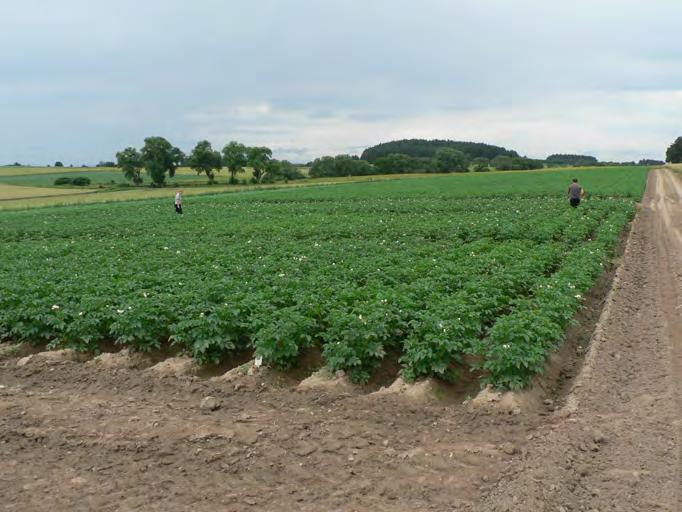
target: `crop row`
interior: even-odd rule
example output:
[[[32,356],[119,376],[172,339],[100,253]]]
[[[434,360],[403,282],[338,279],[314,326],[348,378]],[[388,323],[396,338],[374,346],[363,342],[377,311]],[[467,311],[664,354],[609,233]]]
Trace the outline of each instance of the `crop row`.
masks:
[[[326,365],[333,370],[343,369],[357,382],[366,382],[388,352],[399,354],[405,378],[432,376],[451,379],[465,356],[472,356],[492,384],[513,388],[525,384],[560,340],[567,324],[581,304],[580,297],[592,286],[624,226],[635,210],[630,200],[606,199],[588,201],[577,210],[554,198],[454,199],[441,197],[385,198],[329,201],[233,200],[210,198],[195,202],[193,214],[179,218],[166,214],[169,205],[157,202],[5,213],[0,219],[3,251],[0,267],[0,338],[96,350],[109,341],[147,351],[170,343],[186,350],[204,363],[216,362],[238,350],[252,350],[268,364],[284,367],[295,365],[302,350],[320,346]]]

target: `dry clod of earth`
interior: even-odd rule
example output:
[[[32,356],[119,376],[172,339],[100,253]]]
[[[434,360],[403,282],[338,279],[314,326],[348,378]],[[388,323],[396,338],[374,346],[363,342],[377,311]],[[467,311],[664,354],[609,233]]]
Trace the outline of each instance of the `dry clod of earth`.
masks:
[[[442,385],[434,379],[430,378],[425,379],[411,383],[406,383],[402,377],[398,377],[388,388],[384,387],[373,393],[372,396],[392,395],[396,395],[420,402],[437,401],[444,393],[442,389]]]
[[[503,391],[497,390],[491,386],[486,386],[472,399],[467,402],[468,408],[471,412],[480,411],[490,413],[497,413],[517,415],[523,413],[535,412],[543,409],[543,402],[541,398],[542,391],[535,386],[525,390],[513,391]]]
[[[153,362],[149,356],[140,352],[132,352],[128,349],[124,349],[114,353],[102,353],[90,361],[89,360],[86,364],[94,366],[98,366],[111,369],[120,368],[134,369],[135,368],[144,368],[152,366]]]
[[[348,379],[344,371],[339,371],[333,374],[325,368],[322,368],[305,379],[300,382],[296,389],[303,391],[308,390],[323,390],[336,393],[352,393],[356,388]]]
[[[211,378],[210,381],[216,383],[229,383],[239,379],[245,376],[252,375],[252,368],[254,368],[254,362],[255,361],[251,360],[228,371],[221,375],[217,376]]]
[[[89,357],[82,353],[80,353],[72,349],[64,349],[62,350],[40,352],[36,354],[29,355],[18,360],[16,364],[20,367],[26,366],[30,363],[36,363],[57,364],[68,361],[84,361]]]
[[[217,410],[220,406],[220,401],[216,398],[212,396],[206,396],[201,400],[199,408],[203,411],[208,411],[208,412]]]
[[[160,362],[155,365],[145,370],[159,377],[178,377],[194,375],[198,369],[198,365],[194,359],[187,357],[173,357]]]
[[[1,360],[13,357],[23,357],[31,353],[31,346],[26,343],[19,343],[17,344],[0,344],[0,360]]]

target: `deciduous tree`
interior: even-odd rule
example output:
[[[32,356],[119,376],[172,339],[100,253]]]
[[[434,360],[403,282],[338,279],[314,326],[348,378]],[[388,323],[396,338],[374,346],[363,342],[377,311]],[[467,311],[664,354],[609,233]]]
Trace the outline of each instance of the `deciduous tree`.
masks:
[[[272,155],[271,149],[264,147],[252,147],[247,149],[248,165],[252,168],[255,181],[259,183],[261,182],[269,167]]]
[[[188,165],[199,174],[205,173],[211,183],[215,183],[215,172],[219,172],[222,168],[222,157],[219,151],[214,151],[209,141],[199,141],[192,151],[187,161]]]
[[[439,170],[445,172],[467,172],[468,158],[463,152],[447,147],[439,149],[434,156]]]
[[[166,176],[173,177],[177,168],[181,164],[185,157],[182,151],[173,145],[164,138],[158,137],[149,137],[145,139],[145,143],[140,153],[142,164],[146,171],[152,179],[152,186],[160,187],[165,185]]]
[[[136,185],[140,185],[143,181],[142,177],[141,177],[142,163],[140,154],[138,150],[132,147],[128,147],[121,151],[116,153],[117,163],[116,165],[121,169],[126,179],[132,180]]]
[[[230,183],[234,184],[237,182],[236,175],[244,172],[244,167],[248,164],[247,149],[244,145],[235,141],[232,141],[224,147],[222,151],[223,157],[223,164],[227,167],[230,174]]]
[[[666,158],[667,162],[674,163],[682,163],[682,137],[678,137],[668,148],[666,154]]]

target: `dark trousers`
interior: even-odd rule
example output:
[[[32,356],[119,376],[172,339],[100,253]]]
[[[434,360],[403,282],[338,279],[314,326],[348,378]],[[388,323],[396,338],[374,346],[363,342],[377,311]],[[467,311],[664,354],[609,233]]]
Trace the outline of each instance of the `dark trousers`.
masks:
[[[175,204],[175,210],[177,214],[182,214],[182,205],[178,204]]]
[[[570,198],[570,205],[573,207],[577,207],[580,203],[580,198]]]

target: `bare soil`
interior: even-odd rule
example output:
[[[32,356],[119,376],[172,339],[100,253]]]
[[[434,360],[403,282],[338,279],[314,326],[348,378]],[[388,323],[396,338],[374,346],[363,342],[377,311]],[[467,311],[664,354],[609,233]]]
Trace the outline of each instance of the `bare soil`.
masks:
[[[682,186],[668,170],[652,171],[646,194],[609,292],[612,272],[595,289],[563,349],[534,388],[541,405],[510,413],[488,412],[470,407],[478,388],[474,381],[450,389],[430,385],[394,393],[347,386],[342,377],[333,377],[342,385],[297,387],[311,372],[283,376],[247,365],[233,378],[211,378],[177,357],[155,370],[123,353],[85,362],[70,353],[34,354],[0,352],[0,510],[17,511],[46,510],[177,510],[424,511],[620,511],[679,510],[682,377]]]

